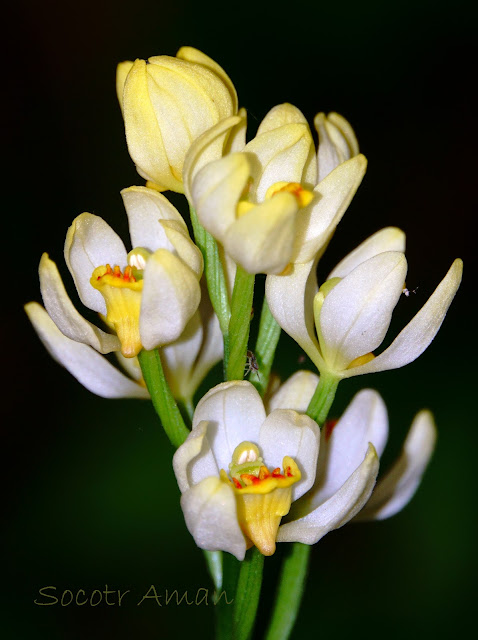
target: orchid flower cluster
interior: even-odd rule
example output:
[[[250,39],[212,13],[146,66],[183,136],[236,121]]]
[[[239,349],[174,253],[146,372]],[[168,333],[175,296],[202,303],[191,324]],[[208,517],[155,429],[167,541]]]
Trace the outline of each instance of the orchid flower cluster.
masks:
[[[318,113],[314,120],[318,145],[302,112],[291,104],[276,105],[266,114],[253,138],[247,141],[247,113],[239,104],[233,82],[216,62],[195,48],[182,47],[175,57],[161,56],[118,64],[117,93],[123,116],[129,153],[144,183],[121,191],[129,226],[129,247],[102,218],[87,212],[76,217],[67,232],[63,256],[82,304],[99,315],[97,325],[77,311],[66,291],[57,266],[46,253],[40,258],[39,275],[43,306],[33,301],[25,306],[28,316],[49,353],[91,392],[106,398],[150,398],[176,451],[172,459],[187,528],[205,554],[217,590],[224,582],[228,564],[222,551],[236,557],[243,572],[261,570],[264,557],[274,555],[277,543],[296,543],[295,570],[309,558],[302,550],[347,522],[388,518],[403,508],[414,495],[433,451],[436,435],[432,413],[421,410],[414,419],[398,460],[377,482],[380,458],[388,439],[388,417],[384,402],[377,392],[366,388],[356,395],[339,421],[326,420],[339,382],[344,378],[401,367],[413,361],[428,347],[438,331],[462,279],[462,262],[458,258],[420,311],[387,347],[380,351],[406,280],[405,233],[392,227],[379,230],[338,263],[323,283],[317,281],[317,265],[365,174],[367,164],[350,123],[338,113]],[[298,371],[281,385],[271,373],[281,330],[291,336],[309,357],[318,371]],[[296,612],[284,623],[284,589],[280,590],[269,633],[275,637],[288,637]],[[198,399],[198,390],[218,362],[223,361],[223,380]],[[266,274],[261,314],[252,313],[254,288],[256,274]],[[183,217],[163,192],[184,193],[190,213]],[[236,637],[247,637],[252,627],[255,608],[248,623],[230,616]],[[257,344],[249,345],[249,330],[255,315],[259,322]],[[257,589],[244,595],[250,603],[259,597]]]

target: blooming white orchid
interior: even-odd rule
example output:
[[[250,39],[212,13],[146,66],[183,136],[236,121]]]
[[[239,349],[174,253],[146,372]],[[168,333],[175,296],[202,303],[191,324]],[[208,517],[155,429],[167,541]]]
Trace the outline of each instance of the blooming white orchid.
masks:
[[[289,104],[275,106],[264,118],[254,139],[245,145],[245,118],[235,117],[220,122],[196,140],[189,150],[184,167],[184,180],[186,193],[202,224],[224,247],[227,254],[249,273],[281,274],[291,263],[300,263],[310,261],[328,241],[349,204],[365,173],[366,163],[364,156],[359,154],[355,138],[347,160],[345,153],[332,155],[333,144],[321,134],[329,157],[326,162],[322,159],[320,145],[317,157],[313,140],[307,121],[299,109]],[[341,116],[336,117],[351,130],[350,126]],[[322,172],[325,178],[318,183],[318,177]],[[224,151],[227,134],[229,147]],[[323,114],[317,116],[321,124]]]
[[[210,550],[226,550],[243,560],[247,548],[255,544],[264,555],[274,554],[278,526],[282,516],[288,513],[292,501],[303,495],[314,483],[320,437],[318,425],[308,417],[291,410],[275,410],[267,416],[260,395],[248,381],[232,381],[217,385],[200,400],[194,414],[191,433],[174,455],[173,466],[182,495],[181,504],[187,526],[199,547]]]
[[[182,173],[185,156],[192,142],[205,131],[221,120],[237,113],[237,95],[233,84],[222,68],[205,54],[191,47],[182,47],[175,56],[156,56],[145,60],[127,61],[117,65],[117,95],[123,112],[128,149],[140,175],[161,190],[168,189],[183,193]]]
[[[433,450],[435,431],[431,414],[423,412],[416,417],[406,440],[402,454],[387,476],[378,484],[368,507],[361,511],[371,496],[378,472],[380,456],[387,442],[388,424],[386,408],[379,394],[369,389],[357,394],[340,420],[327,426],[320,435],[316,423],[303,414],[319,380],[313,373],[300,371],[293,375],[270,400],[271,413],[267,417],[261,398],[249,382],[237,381],[220,384],[205,395],[197,407],[190,436],[174,455],[173,465],[182,495],[181,502],[187,527],[200,548],[229,551],[241,561],[247,548],[255,544],[264,555],[273,555],[277,542],[300,542],[312,545],[332,530],[340,527],[360,513],[363,519],[388,517],[402,508],[413,496]]]
[[[432,455],[436,440],[436,431],[432,414],[425,410],[418,413],[415,417],[397,460],[373,488],[378,469],[378,463],[367,471],[365,463],[372,444],[379,459],[382,455],[388,438],[388,418],[385,404],[378,393],[368,388],[357,393],[339,421],[329,421],[321,431],[320,450],[316,478],[312,489],[295,504],[279,530],[277,540],[281,542],[298,541],[307,544],[314,544],[328,532],[343,525],[355,516],[355,521],[382,519],[392,516],[406,506],[415,493]],[[301,412],[305,412],[320,378],[314,373],[299,370],[283,384],[270,400],[269,409],[287,406]]]
[[[272,314],[278,323],[307,353],[321,373],[340,379],[362,374],[401,367],[415,360],[429,345],[437,333],[460,284],[463,266],[460,259],[455,260],[447,274],[424,306],[399,334],[388,348],[376,357],[371,353],[381,345],[390,324],[392,313],[404,288],[407,266],[404,254],[405,236],[398,228],[386,228],[374,234],[343,260],[329,275],[326,282],[318,289],[315,271],[317,260],[294,266],[290,274],[281,277],[269,276],[266,282],[266,296]]]
[[[26,310],[41,339],[54,358],[62,364],[90,391],[106,397],[146,396],[135,357],[143,347],[148,350],[177,340],[198,308],[201,294],[199,282],[203,267],[202,255],[189,237],[186,225],[177,210],[157,191],[143,187],[132,187],[121,192],[127,213],[133,250],[128,253],[121,239],[100,217],[87,213],[78,216],[68,231],[65,244],[65,260],[75,283],[79,297],[85,306],[97,312],[114,334],[108,333],[86,320],[75,308],[66,291],[55,263],[44,253],[41,259],[39,270],[40,286],[45,309],[36,303],[26,304]],[[121,351],[120,361],[123,365],[130,358],[133,362],[124,366],[134,379],[127,378],[99,354]]]

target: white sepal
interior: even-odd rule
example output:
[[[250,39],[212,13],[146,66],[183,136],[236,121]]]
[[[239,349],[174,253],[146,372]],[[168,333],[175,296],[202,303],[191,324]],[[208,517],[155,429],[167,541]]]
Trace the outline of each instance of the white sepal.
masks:
[[[407,269],[406,257],[400,252],[387,252],[378,255],[361,264],[335,286],[325,298],[316,322],[322,353],[328,366],[335,371],[342,371],[355,359],[374,350],[381,344],[389,327],[393,310],[397,303],[402,291]]]
[[[120,344],[117,336],[106,333],[85,319],[75,308],[66,291],[55,263],[49,259],[48,254],[43,253],[39,266],[40,288],[45,307],[50,317],[63,334],[71,339],[88,345],[103,354],[119,350]]]
[[[285,381],[269,399],[268,406],[268,410],[272,411],[276,409],[292,409],[300,413],[305,413],[312,398],[319,382],[319,376],[313,372],[302,370],[296,372]]]
[[[259,438],[260,428],[266,417],[265,411],[261,397],[253,385],[246,381],[232,381],[219,384],[208,392],[199,402],[194,413],[193,428],[203,421],[209,421],[211,425],[208,434],[208,439],[219,468],[228,471],[235,447],[243,441],[258,442]]]
[[[178,448],[173,457],[173,467],[178,483],[179,489],[183,493],[191,487],[209,476],[219,476],[219,471],[206,435],[210,423],[206,421],[202,421],[195,427],[194,427],[183,444]]]
[[[141,343],[147,351],[178,339],[187,324],[197,309],[200,301],[200,288],[196,274],[177,257],[173,254],[163,249],[158,249],[147,261],[144,273],[144,284],[142,293],[140,317],[140,329]]]
[[[259,444],[266,466],[273,468],[281,467],[284,455],[290,456],[297,464],[301,473],[301,480],[292,487],[292,500],[297,500],[312,487],[315,479],[320,440],[320,431],[316,422],[307,416],[290,409],[277,409],[268,415],[261,428],[259,438]]]
[[[380,395],[375,390],[365,389],[356,394],[344,413],[333,428],[331,434],[326,425],[321,432],[321,441],[317,477],[314,488],[304,499],[307,504],[307,510],[314,508],[329,499],[346,481],[363,459],[367,451],[369,443],[373,444],[379,459],[382,454],[388,438],[388,420],[386,406]]]
[[[360,511],[369,498],[374,486],[379,467],[378,457],[372,444],[370,444],[364,460],[336,493],[324,503],[303,517],[294,520],[280,526],[277,538],[277,542],[300,542],[306,544],[314,544],[329,532],[344,525]]]
[[[206,478],[186,491],[181,498],[181,505],[184,515],[187,528],[200,548],[213,551],[218,550],[223,550],[235,555],[238,560],[243,560],[245,555],[246,547],[245,539],[238,524],[236,502],[233,490],[229,485],[223,482],[217,476],[211,476]]]
[[[107,398],[148,398],[149,394],[146,388],[129,379],[111,364],[102,356],[89,346],[75,341],[67,337],[59,330],[43,308],[37,303],[33,302],[26,305],[25,309],[37,333],[53,359],[66,368],[85,388],[99,396]]]
[[[406,238],[404,232],[395,227],[387,227],[375,233],[369,237],[337,264],[330,274],[328,275],[327,280],[336,277],[343,278],[347,275],[360,264],[380,253],[392,251],[405,253]]]
[[[385,475],[378,482],[369,501],[358,515],[355,520],[381,520],[392,516],[405,507],[414,495],[420,483],[421,479],[433,453],[436,441],[436,429],[432,415],[429,411],[423,410],[414,419],[398,459]]]
[[[168,220],[176,222],[187,232],[187,226],[182,217],[177,210],[164,195],[153,189],[140,186],[133,186],[122,190],[121,194],[128,218],[132,248],[140,247],[152,252],[160,248],[167,248],[164,243],[164,231],[159,225],[159,220]]]
[[[444,319],[450,305],[460,285],[463,271],[463,264],[460,259],[456,259],[445,277],[424,306],[397,336],[390,346],[372,361],[359,367],[355,367],[344,372],[344,377],[348,377],[373,372],[398,368],[406,365],[418,358],[434,339]]]
[[[127,254],[122,240],[101,217],[88,213],[84,213],[76,217],[67,233],[64,250],[65,260],[75,283],[81,301],[89,308],[106,316],[106,305],[103,295],[96,289],[91,286],[90,279],[95,268],[109,263],[113,267],[117,264],[122,270],[127,264]]]

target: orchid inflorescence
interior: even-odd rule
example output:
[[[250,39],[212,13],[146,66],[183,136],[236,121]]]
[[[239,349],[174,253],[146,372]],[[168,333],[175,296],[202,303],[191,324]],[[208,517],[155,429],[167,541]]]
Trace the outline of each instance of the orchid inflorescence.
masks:
[[[186,525],[197,545],[208,553],[228,552],[243,562],[249,548],[262,557],[274,554],[277,542],[315,544],[327,533],[352,520],[382,519],[397,513],[413,497],[433,451],[436,435],[432,413],[423,410],[416,415],[398,460],[378,482],[379,460],[388,438],[388,412],[378,392],[368,389],[358,392],[339,421],[326,421],[339,381],[349,377],[401,367],[415,360],[429,345],[439,329],[461,281],[462,263],[458,258],[424,306],[387,348],[376,354],[387,333],[395,306],[406,288],[405,233],[391,226],[378,231],[337,264],[324,283],[317,283],[316,267],[364,176],[367,164],[350,123],[337,113],[316,114],[317,149],[306,117],[292,104],[275,105],[264,117],[254,137],[247,141],[247,113],[239,104],[233,82],[216,62],[195,48],[182,47],[175,57],[161,56],[118,64],[117,91],[123,116],[129,153],[145,183],[121,191],[129,225],[131,248],[98,216],[84,212],[75,219],[66,234],[64,257],[82,304],[99,315],[100,327],[83,317],[70,300],[57,267],[45,252],[38,267],[44,307],[34,301],[25,306],[30,320],[51,355],[90,391],[103,397],[150,398],[172,443],[177,447],[171,463],[178,482]],[[281,328],[301,346],[319,372],[299,371],[281,385],[270,375]],[[197,401],[197,391],[215,365],[223,360],[224,379]],[[256,274],[266,274],[262,313],[251,313]],[[186,220],[162,192],[169,190],[184,194],[191,212]],[[247,346],[252,315],[259,316],[258,340],[253,352]],[[222,584],[222,568],[212,572],[217,588]],[[105,355],[115,353],[116,365]]]

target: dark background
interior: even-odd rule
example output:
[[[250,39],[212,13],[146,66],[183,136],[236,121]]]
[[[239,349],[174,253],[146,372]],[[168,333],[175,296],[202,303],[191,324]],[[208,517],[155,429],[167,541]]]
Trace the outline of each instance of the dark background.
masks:
[[[440,435],[436,453],[417,496],[402,514],[382,523],[350,525],[325,537],[315,548],[305,601],[293,638],[310,633],[322,637],[437,638],[462,637],[472,619],[476,584],[476,366],[475,301],[476,123],[472,92],[476,79],[473,3],[460,0],[448,4],[429,1],[312,3],[206,5],[188,0],[177,4],[140,0],[96,3],[89,0],[78,3],[28,2],[11,3],[4,25],[4,157],[8,166],[3,188],[4,246],[2,337],[4,370],[4,494],[6,571],[2,581],[3,625],[11,639],[156,638],[211,637],[213,606],[158,606],[152,601],[135,606],[153,583],[162,596],[166,589],[195,592],[210,586],[199,553],[185,528],[170,463],[172,450],[148,402],[103,400],[90,394],[48,357],[21,309],[24,302],[40,299],[36,270],[41,253],[47,250],[67,277],[61,253],[66,231],[73,218],[84,210],[99,214],[124,235],[126,227],[119,190],[141,182],[127,153],[122,121],[115,94],[115,66],[120,60],[175,53],[181,45],[194,45],[218,61],[229,73],[248,112],[251,135],[271,106],[288,100],[301,108],[311,123],[316,111],[337,110],[352,122],[369,163],[369,170],[320,267],[322,276],[346,253],[373,232],[387,225],[398,225],[408,233],[409,289],[419,287],[415,295],[401,299],[391,327],[396,333],[422,305],[457,256],[465,258],[465,280],[437,338],[421,359],[401,370],[346,381],[340,387],[332,413],[340,414],[356,390],[370,385],[382,392],[390,412],[391,436],[383,466],[393,459],[415,413],[424,406],[434,410]],[[102,603],[98,606],[35,606],[39,588],[100,590],[111,589],[131,590],[120,608]],[[266,562],[267,574],[258,629],[264,628],[281,551]],[[279,372],[284,376],[298,368],[299,349],[285,337],[281,338]]]

